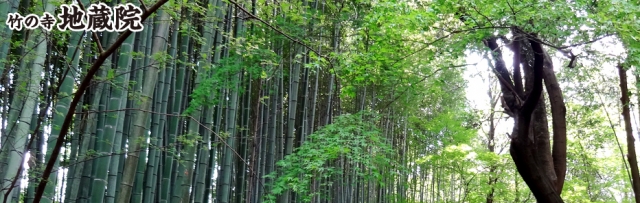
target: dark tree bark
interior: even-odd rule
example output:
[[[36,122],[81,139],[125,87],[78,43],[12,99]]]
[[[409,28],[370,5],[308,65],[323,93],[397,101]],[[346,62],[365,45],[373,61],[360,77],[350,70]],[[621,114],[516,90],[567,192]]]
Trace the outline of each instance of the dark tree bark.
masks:
[[[547,127],[546,110],[544,105],[543,88],[543,81],[546,77],[545,66],[551,62],[545,63],[545,52],[536,39],[532,40],[520,39],[517,36],[512,47],[514,53],[514,69],[513,82],[502,58],[501,51],[497,44],[497,38],[492,38],[485,40],[485,44],[492,50],[495,64],[495,73],[500,81],[503,98],[503,106],[514,119],[515,124],[513,128],[510,152],[518,171],[521,175],[538,201],[548,203],[564,202],[559,195],[564,181],[559,179],[556,173],[561,174],[563,179],[566,166],[566,142],[559,142],[556,147],[561,151],[553,158],[551,151],[549,131]],[[559,136],[561,141],[566,140],[564,125],[558,125],[554,124],[554,137]],[[551,91],[555,94],[550,94],[551,103],[559,96],[561,101],[562,95],[558,88]],[[523,90],[519,66],[522,61],[525,78],[524,91]],[[564,115],[556,112],[558,116],[558,123],[564,124]],[[564,103],[556,101],[555,105],[560,109],[564,110]],[[554,77],[549,76],[551,81],[547,86],[557,85]],[[562,159],[558,161],[559,165],[555,165],[555,158]],[[564,132],[555,134],[556,130]],[[552,106],[552,114],[554,109]]]
[[[629,91],[627,85],[627,80],[626,71],[622,65],[620,64],[618,68],[620,80],[621,97],[622,107],[622,113],[624,120],[625,127],[627,139],[628,155],[628,159],[631,171],[632,181],[632,186],[634,193],[636,203],[640,203],[640,176],[636,154],[632,127],[631,124],[631,120],[629,104]]]
[[[543,143],[539,142],[539,147],[540,155],[545,161],[544,167],[550,175],[558,193],[562,192],[564,181],[566,174],[566,110],[561,90],[553,70],[553,64],[549,55],[543,49],[544,61],[543,65],[544,71],[544,82],[549,98],[551,109],[553,129],[553,139],[552,154],[548,154],[549,143],[545,142],[550,138],[546,120],[547,111],[545,105],[539,105],[534,113],[536,116],[533,118],[535,125],[540,127],[532,127],[537,130],[535,138],[539,140],[546,140]],[[518,36],[522,36],[513,39],[514,65],[514,80],[517,91],[519,74],[518,62],[522,62],[525,70],[529,76],[533,73],[531,67],[534,62],[533,52],[531,52],[531,46],[525,43],[521,45],[520,43],[528,41],[522,32],[515,28],[511,30]],[[531,89],[529,81],[526,88]],[[541,98],[541,102],[546,101]],[[522,61],[518,56],[524,59]]]
[[[555,173],[557,178],[555,185],[556,191],[561,194],[566,174],[566,167],[567,163],[566,159],[567,153],[566,120],[566,109],[561,90],[554,72],[551,58],[545,51],[544,55],[545,59],[544,68],[544,79],[545,85],[549,98],[551,108],[553,137],[552,155]]]
[[[544,69],[544,58],[542,45],[534,40],[530,40],[531,45],[534,56],[533,75],[533,83],[532,88],[522,106],[516,110],[515,123],[511,143],[510,153],[519,172],[538,201],[549,203],[563,202],[553,184],[545,169],[540,167],[542,160],[537,156],[543,152],[538,148],[529,134],[533,113],[542,96]],[[538,140],[541,142],[545,142],[545,140]]]

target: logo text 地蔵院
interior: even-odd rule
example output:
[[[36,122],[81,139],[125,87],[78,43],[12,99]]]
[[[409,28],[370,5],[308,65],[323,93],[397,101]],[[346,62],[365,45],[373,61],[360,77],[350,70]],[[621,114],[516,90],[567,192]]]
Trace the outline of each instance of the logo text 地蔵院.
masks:
[[[127,30],[134,32],[142,31],[143,27],[141,20],[142,9],[130,3],[124,4],[120,4],[112,8],[103,3],[92,4],[84,11],[77,3],[72,4],[65,4],[61,5],[60,13],[55,17],[51,13],[45,12],[40,17],[34,14],[30,14],[23,16],[18,13],[9,13],[5,23],[10,29],[19,31],[23,29],[34,29],[41,28],[50,32],[54,27],[62,31],[70,30],[71,31],[114,32],[123,32]]]

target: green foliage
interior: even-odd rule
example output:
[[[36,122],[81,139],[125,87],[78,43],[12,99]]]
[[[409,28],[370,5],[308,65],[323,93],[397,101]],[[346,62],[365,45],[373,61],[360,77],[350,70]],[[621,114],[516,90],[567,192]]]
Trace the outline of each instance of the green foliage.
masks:
[[[191,99],[189,106],[184,112],[185,115],[188,115],[199,108],[205,106],[210,106],[217,105],[220,97],[213,97],[213,95],[218,95],[221,89],[227,88],[231,88],[229,80],[231,74],[240,71],[241,65],[237,62],[238,56],[233,57],[233,56],[221,60],[219,64],[213,65],[210,67],[201,68],[197,71],[194,72],[201,77],[200,83],[193,91],[190,95]]]
[[[314,195],[322,195],[317,191],[311,190],[313,181],[324,177],[329,177],[343,173],[342,165],[337,165],[333,162],[340,159],[346,159],[353,165],[361,164],[363,168],[355,168],[358,175],[366,180],[374,180],[382,183],[382,177],[387,175],[387,171],[381,171],[382,167],[397,165],[396,161],[387,157],[393,152],[374,124],[377,119],[377,115],[367,112],[363,112],[352,115],[348,114],[337,117],[333,123],[322,128],[310,135],[308,140],[292,154],[277,163],[278,171],[283,174],[276,177],[276,172],[265,177],[275,179],[270,192],[265,201],[270,203],[275,202],[275,197],[288,189],[294,190],[304,202],[309,202]],[[372,170],[369,174],[363,172],[367,170]]]
[[[215,96],[223,89],[229,89],[233,88],[231,79],[231,75],[242,71],[245,76],[251,79],[259,78],[265,74],[270,74],[266,77],[272,76],[275,72],[273,67],[277,67],[279,62],[277,56],[266,44],[265,38],[251,36],[244,42],[239,44],[239,39],[233,38],[227,46],[235,51],[230,53],[228,57],[223,58],[213,64],[202,62],[198,65],[191,65],[199,68],[194,73],[200,77],[199,84],[190,95],[191,100],[188,107],[183,113],[188,115],[198,108],[204,106],[211,106],[219,104],[219,97]],[[245,90],[241,88],[238,90],[241,94]],[[201,55],[204,60],[206,55]],[[271,69],[265,69],[265,67],[271,67]],[[198,35],[196,33],[191,35]]]

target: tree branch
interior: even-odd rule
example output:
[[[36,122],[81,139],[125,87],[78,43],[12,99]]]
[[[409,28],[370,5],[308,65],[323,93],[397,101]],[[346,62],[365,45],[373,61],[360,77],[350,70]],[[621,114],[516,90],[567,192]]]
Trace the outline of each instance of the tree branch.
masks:
[[[271,29],[284,36],[295,43],[302,45],[302,46],[318,55],[319,57],[324,58],[332,65],[331,61],[327,56],[323,55],[322,54],[300,40],[294,38],[288,34],[284,32],[262,19],[252,13],[248,11],[242,6],[240,4],[233,0],[226,0],[228,1],[234,5],[246,15],[249,16],[245,19],[254,19],[260,22],[265,25]]]
[[[105,52],[102,46],[98,36],[96,32],[92,32],[92,37],[96,43],[99,51],[101,53]],[[76,1],[82,10],[86,13],[87,11],[86,9],[80,0],[78,0]]]
[[[522,106],[520,110],[520,115],[524,123],[529,123],[531,119],[531,115],[537,104],[540,99],[543,87],[542,81],[543,83],[544,72],[543,68],[544,64],[544,60],[543,49],[540,43],[534,40],[530,40],[531,45],[534,53],[533,79],[533,87],[530,93],[527,97]]]
[[[495,63],[494,72],[500,82],[503,95],[508,97],[505,97],[506,102],[510,105],[507,106],[512,109],[510,110],[515,110],[514,106],[518,108],[522,101],[515,88],[512,80],[504,62],[501,51],[496,42],[497,38],[493,37],[484,41],[486,46],[490,49]],[[512,99],[511,95],[515,96]]]

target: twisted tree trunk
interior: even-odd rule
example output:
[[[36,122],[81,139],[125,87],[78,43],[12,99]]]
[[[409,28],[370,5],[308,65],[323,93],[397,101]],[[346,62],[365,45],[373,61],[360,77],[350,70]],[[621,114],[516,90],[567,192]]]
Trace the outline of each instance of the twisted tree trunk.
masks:
[[[502,55],[497,43],[497,38],[486,39],[484,44],[492,50],[495,64],[495,73],[500,82],[503,96],[503,106],[514,119],[515,124],[512,132],[510,153],[519,172],[538,201],[552,203],[564,201],[560,198],[566,169],[566,128],[565,109],[561,91],[553,74],[550,59],[536,39],[529,40],[518,37],[519,29],[513,29],[516,36],[513,41],[514,59],[513,80],[503,60]],[[543,88],[543,79],[547,87],[552,108],[554,138],[553,155],[551,149],[549,131],[547,127],[546,110],[544,105]],[[523,87],[520,72],[520,63],[523,64],[525,84]]]

